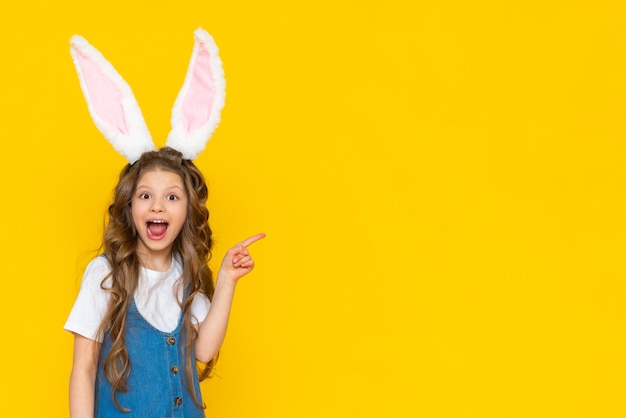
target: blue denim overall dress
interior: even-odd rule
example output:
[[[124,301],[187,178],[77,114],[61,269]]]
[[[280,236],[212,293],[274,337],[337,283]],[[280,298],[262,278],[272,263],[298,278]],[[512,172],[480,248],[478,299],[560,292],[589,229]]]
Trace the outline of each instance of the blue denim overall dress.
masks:
[[[130,374],[128,380],[128,393],[117,392],[117,400],[124,407],[131,410],[126,413],[121,411],[115,406],[112,396],[112,387],[104,376],[102,365],[111,348],[112,340],[107,333],[101,347],[95,387],[95,418],[131,417],[136,418],[204,418],[205,414],[194,402],[186,384],[185,373],[186,358],[184,345],[181,340],[182,312],[175,330],[169,333],[160,331],[147,322],[138,310],[134,298],[127,312],[125,341],[131,364]],[[202,404],[195,362],[195,357],[192,347],[194,391]]]

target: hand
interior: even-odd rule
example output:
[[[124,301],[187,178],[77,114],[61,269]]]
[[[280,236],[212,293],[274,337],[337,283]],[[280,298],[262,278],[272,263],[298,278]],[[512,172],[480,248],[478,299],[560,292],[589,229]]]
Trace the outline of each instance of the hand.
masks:
[[[265,237],[265,234],[261,233],[250,237],[228,250],[222,262],[218,276],[218,281],[222,275],[234,281],[236,281],[254,269],[254,261],[251,257],[247,248],[251,244]]]

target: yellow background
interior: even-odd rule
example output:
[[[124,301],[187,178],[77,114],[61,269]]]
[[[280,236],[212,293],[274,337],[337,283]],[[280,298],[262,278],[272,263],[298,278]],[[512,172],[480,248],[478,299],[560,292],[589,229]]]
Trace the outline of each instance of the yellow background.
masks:
[[[216,263],[230,245],[258,231],[269,236],[252,247],[259,267],[240,284],[216,379],[202,385],[209,417],[626,417],[626,261],[626,4],[621,1],[413,1],[409,0],[293,2],[288,0],[163,2],[145,1],[55,1],[3,2],[0,11],[1,246],[0,315],[2,321],[0,410],[3,417],[67,417],[67,382],[71,364],[72,338],[62,327],[76,295],[83,269],[99,245],[105,209],[123,162],[92,124],[69,55],[69,36],[79,32],[103,52],[132,86],[157,144],[162,146],[169,128],[170,108],[181,85],[191,51],[193,30],[200,25],[211,32],[220,47],[227,80],[227,102],[219,129],[197,162],[209,181],[211,222],[217,240]]]

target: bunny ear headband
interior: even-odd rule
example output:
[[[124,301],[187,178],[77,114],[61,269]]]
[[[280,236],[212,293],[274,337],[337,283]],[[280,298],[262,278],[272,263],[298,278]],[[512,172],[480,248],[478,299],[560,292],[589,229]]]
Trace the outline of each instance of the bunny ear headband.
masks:
[[[76,35],[71,38],[71,52],[88,108],[96,126],[119,153],[123,155],[131,164],[137,161],[144,152],[156,149],[135,98],[129,86],[104,56],[81,36]],[[173,107],[171,123],[172,127],[165,145],[180,151],[185,159],[195,159],[203,149],[220,120],[220,113],[224,105],[225,93],[225,83],[221,61],[218,55],[218,48],[210,35],[202,29],[194,31],[195,43],[186,78]]]

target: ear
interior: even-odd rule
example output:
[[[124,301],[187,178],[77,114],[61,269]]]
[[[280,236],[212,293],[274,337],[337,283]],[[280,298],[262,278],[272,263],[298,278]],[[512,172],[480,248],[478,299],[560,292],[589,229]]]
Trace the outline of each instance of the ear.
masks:
[[[70,51],[79,77],[81,88],[86,99],[89,111],[96,126],[119,153],[123,155],[130,163],[134,163],[146,151],[154,150],[155,148],[140,109],[129,86],[114,68],[103,56],[100,52],[91,45],[81,36],[76,35],[71,38],[71,47]]]
[[[224,105],[225,93],[225,83],[221,61],[218,55],[218,48],[210,35],[205,31],[199,28],[194,32],[195,44],[188,70],[184,83],[175,102],[172,113],[172,129],[168,137],[166,145],[181,152],[185,159],[194,159],[203,151],[208,140],[220,121],[220,113]]]

